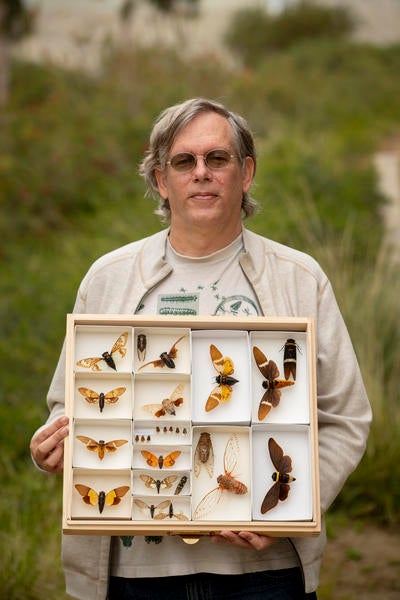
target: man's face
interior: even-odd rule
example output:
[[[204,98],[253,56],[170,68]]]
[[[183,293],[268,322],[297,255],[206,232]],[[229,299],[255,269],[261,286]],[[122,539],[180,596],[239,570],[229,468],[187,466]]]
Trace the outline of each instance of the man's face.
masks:
[[[231,126],[223,116],[213,112],[200,114],[184,127],[177,136],[170,150],[168,159],[173,158],[177,153],[190,152],[198,157],[196,166],[190,172],[177,172],[171,165],[167,165],[163,171],[155,170],[160,196],[169,200],[171,212],[171,232],[176,236],[193,228],[206,229],[210,227],[210,234],[215,235],[215,226],[219,231],[228,230],[234,237],[241,232],[241,206],[243,193],[250,189],[254,172],[254,165],[251,158],[247,157],[243,166],[238,158],[232,158],[228,164],[221,169],[210,169],[201,157],[212,149],[225,149],[231,154],[236,154]]]

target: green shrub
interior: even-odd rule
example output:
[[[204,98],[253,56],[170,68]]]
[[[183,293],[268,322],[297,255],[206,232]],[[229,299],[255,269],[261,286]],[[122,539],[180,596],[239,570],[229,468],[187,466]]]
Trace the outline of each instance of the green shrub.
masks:
[[[354,23],[349,12],[343,7],[327,7],[314,4],[308,1],[302,1],[286,8],[279,15],[271,16],[262,8],[252,8],[240,9],[234,14],[229,28],[225,36],[225,42],[229,49],[248,66],[254,66],[270,52],[284,50],[305,40],[320,38],[338,38],[346,36],[353,31]]]

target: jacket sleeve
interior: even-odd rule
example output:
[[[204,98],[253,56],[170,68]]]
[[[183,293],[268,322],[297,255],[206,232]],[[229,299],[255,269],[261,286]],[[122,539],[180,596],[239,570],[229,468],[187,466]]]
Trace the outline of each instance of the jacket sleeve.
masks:
[[[321,506],[323,513],[328,508],[340,491],[349,475],[354,471],[360,461],[365,450],[372,414],[355,353],[345,324],[336,302],[330,282],[326,281],[320,292],[317,323],[317,378],[320,474]]]

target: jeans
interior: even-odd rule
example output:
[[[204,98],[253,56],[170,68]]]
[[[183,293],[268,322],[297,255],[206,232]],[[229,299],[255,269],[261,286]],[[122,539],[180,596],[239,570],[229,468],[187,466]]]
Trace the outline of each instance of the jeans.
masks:
[[[107,600],[223,600],[227,599],[248,600],[316,600],[316,592],[305,595],[301,571],[298,567],[279,570],[265,571],[235,575],[220,575],[205,573],[181,576],[156,578],[137,578],[133,579],[116,577],[110,577],[109,595]]]

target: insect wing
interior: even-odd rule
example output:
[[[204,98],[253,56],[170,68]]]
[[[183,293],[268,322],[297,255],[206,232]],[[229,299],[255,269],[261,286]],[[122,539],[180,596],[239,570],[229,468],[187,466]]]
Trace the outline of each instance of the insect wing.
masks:
[[[95,391],[89,388],[83,387],[79,387],[78,390],[80,394],[84,396],[84,397],[88,403],[97,403],[99,402],[100,394]]]
[[[163,460],[163,466],[166,467],[172,467],[175,463],[176,459],[180,456],[181,452],[182,451],[174,451],[166,456]]]
[[[205,410],[208,412],[212,410],[218,406],[221,402],[223,403],[227,402],[230,398],[232,393],[232,387],[225,385],[217,385],[212,391],[206,403]]]
[[[255,359],[257,366],[262,374],[266,379],[269,379],[269,373],[268,366],[269,362],[267,358],[263,352],[256,346],[254,346],[253,349],[253,355]]]
[[[222,492],[219,486],[209,491],[200,501],[194,511],[193,515],[193,519],[202,519],[210,513],[215,507],[218,503],[220,499]]]
[[[127,351],[126,346],[128,338],[128,332],[123,332],[118,338],[114,344],[110,352],[111,356],[118,353],[119,354],[121,358],[125,357]]]
[[[223,356],[219,349],[215,345],[211,344],[210,347],[210,354],[214,367],[219,374],[224,375],[231,375],[234,371],[234,363],[230,357]]]
[[[122,394],[126,391],[126,387],[119,387],[112,390],[111,390],[104,395],[105,403],[108,404],[113,404],[117,402]]]
[[[168,517],[172,517],[173,513],[172,506],[170,500],[165,500],[156,506],[155,510],[154,519],[159,520],[164,519]],[[162,512],[162,511],[167,508],[168,508],[168,512]]]
[[[145,459],[148,465],[152,467],[156,467],[159,465],[159,461],[157,457],[152,453],[148,451],[142,449],[141,453],[142,455]]]
[[[282,449],[276,441],[271,437],[268,441],[268,447],[271,460],[275,468],[278,472],[280,471],[281,463],[284,454]]]
[[[129,486],[121,486],[111,490],[106,494],[105,499],[105,504],[108,506],[118,505],[121,501],[121,498],[127,493],[130,488]]]
[[[99,363],[105,359],[102,357],[93,357],[91,358],[86,358],[79,360],[76,364],[81,367],[90,369],[93,371],[101,371],[101,367],[100,369],[98,362]]]
[[[225,473],[229,473],[229,474],[233,472],[236,466],[239,454],[239,446],[238,439],[236,435],[232,435],[228,440],[225,448],[223,461]]]
[[[261,513],[264,514],[273,508],[277,505],[280,498],[280,490],[281,486],[278,481],[272,485],[272,486],[268,491],[262,503],[261,508]]]
[[[289,494],[290,489],[290,485],[285,483],[280,483],[279,488],[279,500],[282,501],[286,500]]]
[[[75,484],[76,489],[82,497],[83,500],[86,504],[95,506],[98,505],[98,495],[96,491],[88,486],[81,484]]]
[[[176,348],[177,344],[186,336],[182,335],[184,336],[179,337],[170,349],[168,353],[167,354],[171,359],[175,359],[177,355],[178,349]]]
[[[162,405],[163,404],[155,403],[153,404],[148,404],[143,406],[143,410],[145,410],[155,416],[159,417],[165,415],[165,411]]]

